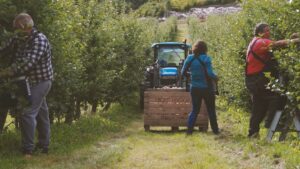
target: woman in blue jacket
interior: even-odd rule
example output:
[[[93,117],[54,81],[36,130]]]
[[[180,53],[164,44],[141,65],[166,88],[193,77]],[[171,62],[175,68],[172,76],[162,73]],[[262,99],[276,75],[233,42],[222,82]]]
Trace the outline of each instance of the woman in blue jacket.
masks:
[[[217,75],[213,71],[211,63],[211,58],[207,54],[207,44],[203,41],[197,41],[193,46],[193,54],[189,55],[185,61],[181,73],[184,76],[189,69],[190,73],[190,80],[191,78],[190,90],[192,101],[192,110],[189,115],[188,120],[188,126],[187,134],[192,134],[195,122],[198,114],[200,110],[202,99],[204,99],[208,112],[209,119],[210,121],[210,125],[214,134],[219,134],[219,130],[217,120],[215,106],[215,95],[212,84],[211,85],[210,80],[218,80]]]

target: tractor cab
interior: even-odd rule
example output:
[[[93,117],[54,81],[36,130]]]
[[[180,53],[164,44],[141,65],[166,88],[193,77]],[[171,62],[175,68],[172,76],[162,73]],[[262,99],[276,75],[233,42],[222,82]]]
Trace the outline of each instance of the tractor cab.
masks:
[[[178,67],[182,62],[185,58],[185,49],[184,47],[171,45],[171,46],[155,44],[153,47],[154,49],[155,56],[154,56],[161,68],[162,67]]]
[[[165,86],[171,86],[182,87],[181,76],[180,78],[180,73],[183,63],[187,56],[190,48],[191,47],[189,44],[177,42],[162,42],[160,43],[156,43],[152,45],[152,48],[154,52],[154,62],[153,67],[147,69],[147,73],[148,75],[147,79],[149,83],[149,87],[153,87],[158,88]]]

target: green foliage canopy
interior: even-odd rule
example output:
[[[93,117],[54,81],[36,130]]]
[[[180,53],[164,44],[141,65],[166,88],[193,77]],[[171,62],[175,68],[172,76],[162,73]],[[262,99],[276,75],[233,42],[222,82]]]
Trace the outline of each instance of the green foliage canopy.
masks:
[[[245,87],[244,81],[245,56],[247,47],[253,36],[253,31],[256,24],[261,22],[265,22],[269,24],[271,28],[271,35],[273,40],[289,39],[293,32],[300,32],[299,27],[300,5],[299,1],[293,1],[291,4],[286,1],[277,0],[271,1],[265,0],[261,1],[251,0],[246,0],[241,3],[243,11],[235,14],[223,16],[210,16],[206,22],[200,22],[195,18],[190,18],[189,21],[190,26],[189,27],[192,40],[194,41],[200,38],[208,42],[209,46],[209,53],[211,54],[218,73],[221,79],[220,82],[220,87],[221,93],[235,102],[242,105],[247,105],[248,101],[250,100]],[[280,63],[280,67],[282,74],[290,80],[284,85],[280,84],[277,80],[273,79],[270,88],[279,92],[284,95],[288,96],[290,103],[288,104],[292,107],[296,107],[300,108],[300,103],[299,66],[300,68],[299,51],[295,48],[298,46],[289,46],[288,48],[276,51],[275,54]]]
[[[112,102],[125,103],[128,97],[132,97],[134,91],[138,90],[139,85],[143,78],[143,68],[152,60],[151,51],[151,43],[161,41],[168,41],[173,38],[176,25],[174,18],[164,23],[160,23],[155,19],[140,19],[128,11],[128,5],[124,2],[87,0],[74,0],[56,1],[52,0],[42,1],[0,0],[0,21],[1,25],[0,42],[4,42],[9,36],[12,36],[12,21],[15,15],[24,11],[30,14],[33,18],[38,29],[45,33],[52,44],[53,62],[55,74],[55,78],[52,89],[49,95],[48,100],[52,120],[57,118],[59,122],[63,118],[66,122],[70,122],[80,117],[82,105],[92,104],[95,113],[99,104],[108,108]],[[1,67],[8,67],[1,62]]]

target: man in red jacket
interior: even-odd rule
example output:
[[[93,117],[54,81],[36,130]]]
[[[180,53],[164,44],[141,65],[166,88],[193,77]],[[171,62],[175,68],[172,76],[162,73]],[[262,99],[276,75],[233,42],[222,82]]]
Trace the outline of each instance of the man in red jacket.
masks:
[[[270,28],[268,24],[260,23],[256,25],[254,32],[255,36],[250,43],[248,47],[246,61],[246,85],[252,96],[252,107],[250,121],[250,127],[248,137],[254,137],[258,136],[260,123],[262,122],[268,111],[269,115],[266,125],[267,128],[270,124],[272,119],[278,107],[281,103],[280,96],[276,93],[270,90],[266,89],[266,85],[267,85],[269,81],[265,75],[266,71],[270,73],[272,77],[278,78],[278,71],[276,67],[276,61],[273,55],[272,50],[278,48],[286,47],[290,44],[299,42],[299,38],[293,39],[274,41],[270,39]]]

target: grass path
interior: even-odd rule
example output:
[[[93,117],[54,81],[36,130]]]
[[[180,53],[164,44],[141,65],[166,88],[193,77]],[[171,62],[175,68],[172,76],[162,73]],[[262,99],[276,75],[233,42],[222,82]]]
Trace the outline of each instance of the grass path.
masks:
[[[146,133],[142,129],[143,123],[140,121],[135,121],[127,132],[131,133],[119,143],[123,146],[119,146],[126,149],[121,160],[116,163],[112,168],[129,169],[206,169],[251,169],[282,168],[282,164],[273,165],[274,162],[263,155],[244,153],[243,149],[236,144],[229,140],[230,133],[225,131],[223,135],[217,136],[213,135],[211,132],[203,133],[195,132],[194,136],[186,137],[185,132],[180,132],[174,133],[166,131],[159,131],[161,130]]]
[[[182,42],[185,39],[187,39],[187,42],[190,43],[191,43],[191,40],[189,38],[188,29],[187,20],[185,19],[180,19],[182,20],[178,20],[177,23],[177,28],[178,30],[176,39],[178,42]]]
[[[135,121],[124,132],[111,136],[109,140],[100,141],[91,146],[85,148],[71,154],[73,155],[64,158],[59,162],[52,165],[49,168],[87,168],[91,169],[95,168],[128,169],[217,169],[257,169],[282,168],[281,164],[273,166],[274,162],[263,155],[245,154],[241,148],[237,145],[233,146],[233,142],[229,141],[225,138],[229,135],[214,136],[211,132],[203,133],[195,132],[194,136],[186,137],[183,131],[175,133],[157,130],[152,132],[145,132],[144,133],[142,119]],[[48,169],[47,165],[42,166],[43,167]],[[49,163],[53,163],[51,160]]]
[[[17,157],[11,159],[19,162],[21,166],[14,168],[31,169],[38,169],[42,168],[49,169],[144,169],[299,169],[299,154],[297,146],[291,147],[291,142],[287,142],[287,144],[275,142],[271,144],[264,141],[264,138],[251,140],[246,137],[247,124],[248,118],[244,118],[243,112],[235,108],[227,108],[221,101],[217,108],[219,123],[222,130],[222,134],[218,136],[214,135],[210,130],[206,133],[195,132],[192,136],[186,137],[184,128],[177,132],[171,132],[171,128],[151,128],[151,132],[145,132],[143,128],[143,121],[142,114],[130,113],[136,118],[131,118],[131,123],[122,123],[126,130],[121,130],[117,132],[109,132],[94,141],[88,143],[73,149],[65,153],[53,149],[48,156],[40,155],[35,155],[32,159],[28,160]],[[290,155],[289,158],[285,158],[285,154]],[[75,132],[78,137],[83,136]],[[123,117],[121,121],[127,121]],[[90,137],[92,133],[86,135]],[[291,163],[290,167],[287,163]],[[82,139],[88,139],[87,137]]]

